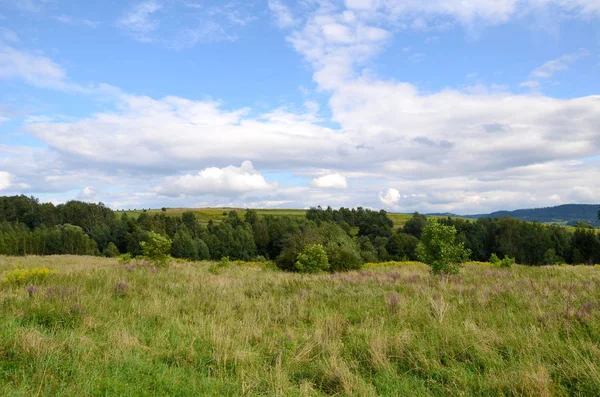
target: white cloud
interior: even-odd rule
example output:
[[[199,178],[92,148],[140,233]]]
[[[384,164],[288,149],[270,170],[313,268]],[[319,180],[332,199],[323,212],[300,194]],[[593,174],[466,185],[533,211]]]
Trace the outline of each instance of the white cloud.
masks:
[[[120,105],[122,112],[97,114],[92,117],[74,122],[46,122],[29,125],[25,128],[51,147],[73,158],[105,167],[121,166],[129,168],[196,169],[212,164],[225,162],[234,163],[249,159],[273,166],[286,163],[304,163],[311,161],[322,163],[334,162],[351,142],[330,129],[313,124],[314,114],[294,114],[281,109],[253,118],[247,117],[248,109],[225,111],[215,102],[193,101],[176,97],[168,97],[158,101],[147,97],[123,96]]]
[[[118,20],[118,25],[134,34],[137,39],[141,41],[145,41],[149,40],[147,34],[157,29],[160,24],[159,20],[152,16],[161,9],[163,6],[154,0],[139,2],[128,12]]]
[[[546,79],[552,77],[556,73],[560,71],[569,69],[570,65],[580,59],[589,55],[590,53],[589,51],[581,48],[578,52],[564,55],[556,59],[549,61],[545,63],[541,66],[535,69],[531,73],[531,77],[537,79]]]
[[[591,54],[587,49],[579,49],[577,52],[566,54],[558,58],[549,61],[538,67],[531,72],[529,76],[529,80],[522,82],[519,86],[537,90],[541,87],[541,80],[552,78],[557,73],[561,71],[568,70],[573,63]]]
[[[540,86],[540,82],[538,81],[533,80],[530,80],[520,83],[521,88],[522,87],[533,89],[538,89]]]
[[[129,10],[117,21],[117,25],[130,34],[135,40],[145,43],[153,43],[177,50],[189,48],[201,43],[223,41],[233,41],[238,39],[235,28],[244,27],[257,18],[248,12],[249,6],[245,6],[241,3],[226,3],[213,6],[209,6],[201,2],[186,1],[170,2],[165,5],[159,0],[147,0],[139,3]]]
[[[44,88],[61,88],[66,86],[66,73],[64,69],[49,58],[41,55],[37,55],[28,53],[8,46],[4,46],[0,44],[0,78],[19,78],[33,85]]]
[[[315,188],[326,189],[348,189],[348,184],[346,178],[342,175],[338,173],[323,175],[312,180],[311,186]]]
[[[0,171],[0,191],[4,190],[11,186],[13,177],[9,172],[4,171]]]
[[[203,170],[194,175],[187,175],[167,178],[164,184],[156,189],[160,194],[171,196],[184,195],[195,196],[212,194],[218,196],[223,196],[238,195],[253,192],[258,192],[271,190],[275,188],[277,184],[267,182],[263,176],[254,169],[252,162],[248,161],[243,161],[240,167],[230,166],[223,168],[211,167]]]
[[[274,17],[277,24],[280,28],[287,28],[292,27],[297,23],[289,8],[280,0],[268,0],[268,6],[270,10]]]
[[[392,188],[388,188],[388,189],[379,193],[379,200],[385,207],[390,208],[396,209],[402,197],[398,189]]]
[[[86,201],[90,201],[94,200],[97,196],[98,192],[94,187],[90,186],[85,186],[80,192],[77,197],[80,200]]]
[[[347,0],[348,9],[322,6],[303,22],[297,21],[288,39],[313,68],[317,90],[329,94],[329,111],[337,129],[322,127],[314,104],[309,104],[304,112],[280,108],[257,114],[248,108],[228,109],[224,103],[193,100],[172,96],[159,99],[121,94],[112,110],[77,119],[39,119],[24,127],[49,148],[25,155],[15,152],[0,156],[0,167],[15,175],[16,182],[27,180],[34,190],[49,184],[48,189],[80,189],[84,186],[98,187],[98,198],[114,205],[136,205],[154,203],[174,206],[192,202],[186,196],[200,196],[207,205],[230,204],[283,205],[299,208],[312,205],[365,206],[428,212],[487,212],[494,209],[545,205],[572,200],[588,201],[600,195],[596,187],[600,172],[599,162],[580,160],[600,155],[600,96],[558,100],[541,95],[516,95],[506,90],[481,85],[462,90],[451,89],[424,93],[411,83],[381,78],[362,69],[386,45],[395,29],[408,29],[421,12],[428,27],[442,16],[453,24],[498,23],[519,17],[533,2],[488,1],[472,2],[461,8],[462,1],[435,2]],[[277,186],[271,183],[248,162],[239,167],[229,166],[249,159],[259,165],[262,172],[286,172],[303,175],[322,175],[306,187]],[[561,70],[561,63],[542,66],[526,85],[532,87],[546,74]],[[117,194],[102,187],[114,183],[125,191]],[[592,12],[581,3],[580,8],[568,8],[573,13]],[[10,77],[21,77],[23,72],[12,66]],[[190,33],[189,45],[205,40]],[[149,192],[144,185],[148,183],[161,186]],[[327,190],[336,186],[346,190],[333,193]],[[64,72],[53,80],[65,83]],[[348,187],[344,176],[357,181]],[[555,5],[567,9],[567,0]],[[538,7],[551,4],[540,0]],[[567,67],[571,58],[561,60]]]

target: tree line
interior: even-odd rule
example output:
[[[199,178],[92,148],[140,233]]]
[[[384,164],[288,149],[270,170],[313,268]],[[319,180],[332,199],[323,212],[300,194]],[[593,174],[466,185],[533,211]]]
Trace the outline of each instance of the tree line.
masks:
[[[223,220],[202,225],[191,211],[178,216],[143,213],[136,218],[115,212],[101,203],[96,204],[74,201],[63,204],[40,203],[36,198],[22,196],[0,197],[0,255],[30,255],[77,254],[115,256],[126,253],[136,256],[143,254],[142,247],[152,233],[162,235],[171,241],[170,252],[173,257],[192,260],[219,259],[227,257],[233,260],[273,260],[281,269],[294,270],[302,251],[308,246],[320,246],[326,255],[330,271],[357,269],[365,262],[417,259],[417,247],[427,223],[427,216],[416,213],[401,228],[394,230],[393,223],[384,210],[377,211],[361,208],[352,209],[310,208],[305,217],[261,216],[254,210],[246,210],[244,215],[231,210]],[[458,218],[446,218],[438,221],[443,225],[455,227],[457,234],[456,240],[470,250],[470,261],[488,261],[492,255],[515,258],[518,263],[529,265],[546,265],[558,263],[581,264],[600,263],[600,239],[595,230],[581,227],[572,232],[560,226],[521,221],[513,218],[467,220]]]

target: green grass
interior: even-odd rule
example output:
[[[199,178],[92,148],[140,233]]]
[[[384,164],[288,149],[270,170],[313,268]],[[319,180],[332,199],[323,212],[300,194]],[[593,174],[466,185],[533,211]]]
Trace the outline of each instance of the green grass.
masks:
[[[169,208],[164,212],[160,209],[147,209],[146,212],[150,215],[163,213],[168,216],[180,216],[185,212],[191,211],[195,213],[197,218],[202,224],[206,224],[211,220],[214,222],[219,222],[226,218],[229,211],[233,210],[237,211],[239,215],[244,216],[246,209],[240,208]],[[262,216],[268,215],[275,216],[306,217],[306,210],[302,209],[256,209],[257,213]],[[412,216],[412,214],[392,213],[388,213],[388,217],[393,221],[395,229],[402,227]],[[144,210],[127,210],[121,212],[125,212],[130,216],[137,219]],[[434,216],[434,218],[447,218],[444,216]]]
[[[0,283],[0,396],[169,395],[188,396],[322,396],[326,395],[385,396],[497,396],[600,395],[600,267],[514,267],[505,271],[486,264],[467,264],[459,277],[440,279],[429,274],[426,266],[414,263],[371,266],[359,272],[307,276],[276,271],[260,265],[233,264],[211,273],[211,263],[174,262],[168,269],[155,269],[144,262],[126,266],[109,259],[86,257],[52,257],[0,258],[0,274],[18,267],[58,269],[58,273],[33,287]]]

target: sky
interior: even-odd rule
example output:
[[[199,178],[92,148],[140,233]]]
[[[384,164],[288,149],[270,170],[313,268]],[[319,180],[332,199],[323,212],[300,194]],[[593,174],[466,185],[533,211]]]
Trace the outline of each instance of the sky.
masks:
[[[266,0],[246,1],[170,0],[0,0],[0,195],[27,194],[55,203],[77,200],[101,202],[114,209],[224,206],[266,208],[305,208],[316,206],[381,208],[394,212],[451,212],[461,214],[485,213],[498,210],[600,202],[600,0]]]

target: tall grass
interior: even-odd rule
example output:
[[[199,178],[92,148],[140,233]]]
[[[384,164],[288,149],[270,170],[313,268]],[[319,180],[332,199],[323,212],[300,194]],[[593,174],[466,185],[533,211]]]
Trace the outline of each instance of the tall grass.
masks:
[[[301,396],[344,395],[368,396],[525,395],[600,395],[600,269],[592,267],[496,268],[482,264],[466,265],[458,277],[434,278],[423,264],[393,265],[334,275],[301,275],[234,263],[215,272],[210,272],[211,263],[174,263],[167,269],[157,269],[143,261],[124,265],[110,259],[79,257],[0,258],[0,271],[37,267],[57,269],[58,273],[41,285],[15,285],[0,281],[0,395],[80,395]]]

